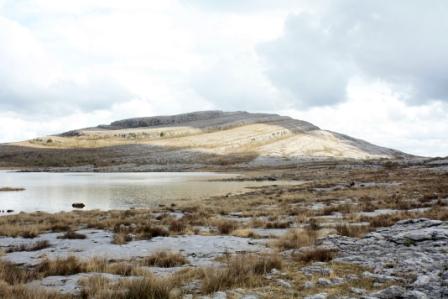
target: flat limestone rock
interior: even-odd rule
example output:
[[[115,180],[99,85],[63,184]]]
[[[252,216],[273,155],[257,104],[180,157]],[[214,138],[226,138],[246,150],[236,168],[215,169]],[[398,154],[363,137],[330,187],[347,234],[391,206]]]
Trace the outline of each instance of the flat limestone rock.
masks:
[[[400,221],[390,227],[382,228],[359,239],[333,235],[322,240],[322,245],[337,247],[339,255],[335,261],[354,263],[373,269],[373,273],[365,272],[363,275],[381,283],[389,281],[400,281],[405,283],[407,298],[444,298],[448,298],[448,222],[428,219],[413,219]],[[405,293],[400,287],[391,288],[370,296],[377,298],[396,298],[394,294],[398,292]]]
[[[112,244],[113,233],[102,230],[87,230],[81,230],[77,232],[87,235],[86,239],[80,240],[58,239],[61,233],[53,233],[43,234],[38,237],[31,240],[22,238],[0,238],[0,248],[45,240],[49,241],[50,247],[37,251],[32,251],[14,252],[7,254],[0,258],[18,264],[23,264],[34,265],[38,263],[45,257],[52,259],[73,256],[86,260],[94,257],[119,260],[127,260],[147,256],[159,250],[165,250],[178,251],[188,258],[191,264],[201,266],[205,266],[210,264],[214,258],[227,252],[255,252],[266,251],[265,241],[231,236],[206,236],[194,235],[171,237],[157,237],[150,240],[142,240],[134,241],[121,245]]]

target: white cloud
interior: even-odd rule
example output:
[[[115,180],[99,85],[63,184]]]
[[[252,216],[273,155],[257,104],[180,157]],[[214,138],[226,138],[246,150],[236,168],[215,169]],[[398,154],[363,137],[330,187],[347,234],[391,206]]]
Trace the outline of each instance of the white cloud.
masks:
[[[445,134],[448,130],[446,120],[448,91],[444,82],[448,75],[447,40],[443,38],[447,30],[447,22],[441,19],[448,12],[446,2],[437,0],[430,6],[422,1],[369,1],[339,0],[335,1],[251,0],[234,1],[178,0],[157,1],[137,0],[85,0],[73,1],[51,0],[0,0],[0,142],[24,139],[112,121],[127,117],[178,113],[197,110],[214,109],[282,112],[311,121],[323,127],[417,154],[448,154]]]
[[[319,106],[303,111],[293,109],[281,112],[301,119],[305,119],[323,128],[342,133],[368,141],[378,145],[395,148],[412,154],[426,156],[445,156],[448,151],[448,140],[446,136],[448,129],[446,118],[448,114],[448,103],[442,102],[433,102],[416,106],[410,106],[384,82],[378,82],[372,83],[356,79],[351,81],[347,101],[336,105],[323,107]]]
[[[346,87],[353,77],[362,76],[372,81],[379,80],[386,81],[405,94],[411,103],[421,103],[435,100],[448,101],[448,88],[445,81],[448,76],[448,40],[444,37],[448,32],[448,2],[441,0],[428,2],[416,0],[412,1],[402,0],[393,1],[377,0],[358,1],[352,0],[326,1],[327,5],[311,13],[292,15],[288,18],[284,35],[280,38],[259,47],[259,51],[265,58],[269,67],[267,74],[277,86],[290,92],[294,95],[298,104],[304,106],[328,105],[345,100]]]

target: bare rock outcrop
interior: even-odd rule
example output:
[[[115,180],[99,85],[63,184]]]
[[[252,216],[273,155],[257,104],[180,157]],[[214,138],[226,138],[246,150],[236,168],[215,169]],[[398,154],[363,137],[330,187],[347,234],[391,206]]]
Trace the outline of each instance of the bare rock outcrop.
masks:
[[[339,253],[338,261],[358,264],[370,268],[373,272],[364,272],[363,276],[374,279],[379,284],[387,282],[398,284],[370,295],[364,298],[448,298],[448,222],[425,219],[400,220],[393,226],[380,229],[367,235],[361,239],[355,239],[347,237],[332,235],[322,241],[322,245],[337,248]]]

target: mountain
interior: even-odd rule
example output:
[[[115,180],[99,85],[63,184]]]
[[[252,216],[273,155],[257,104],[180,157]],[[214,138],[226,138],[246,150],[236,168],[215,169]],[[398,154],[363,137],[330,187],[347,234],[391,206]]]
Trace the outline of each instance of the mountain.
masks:
[[[377,146],[361,140],[330,131],[323,130],[310,123],[274,114],[268,114],[241,112],[203,111],[184,114],[127,119],[113,122],[111,124],[65,132],[59,135],[49,136],[16,143],[0,145],[0,167],[78,167],[71,170],[89,170],[94,169],[108,171],[183,170],[201,168],[211,168],[232,166],[245,167],[273,166],[313,160],[338,159],[362,159],[400,158],[408,156],[401,152]]]

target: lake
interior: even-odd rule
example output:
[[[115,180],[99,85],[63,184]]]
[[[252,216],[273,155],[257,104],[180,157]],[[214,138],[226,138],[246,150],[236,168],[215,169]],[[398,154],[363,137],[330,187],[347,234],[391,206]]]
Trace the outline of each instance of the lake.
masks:
[[[158,173],[26,173],[0,171],[0,187],[24,187],[26,191],[12,192],[0,192],[0,210],[12,209],[16,212],[23,211],[27,212],[40,211],[52,212],[72,210],[72,203],[81,202],[86,205],[85,209],[99,209],[106,210],[111,209],[148,208],[153,207],[161,203],[167,204],[171,201],[180,199],[205,198],[212,196],[245,191],[249,187],[271,184],[275,182],[258,182],[212,181],[237,176],[232,174],[187,172],[177,173],[170,172]]]

